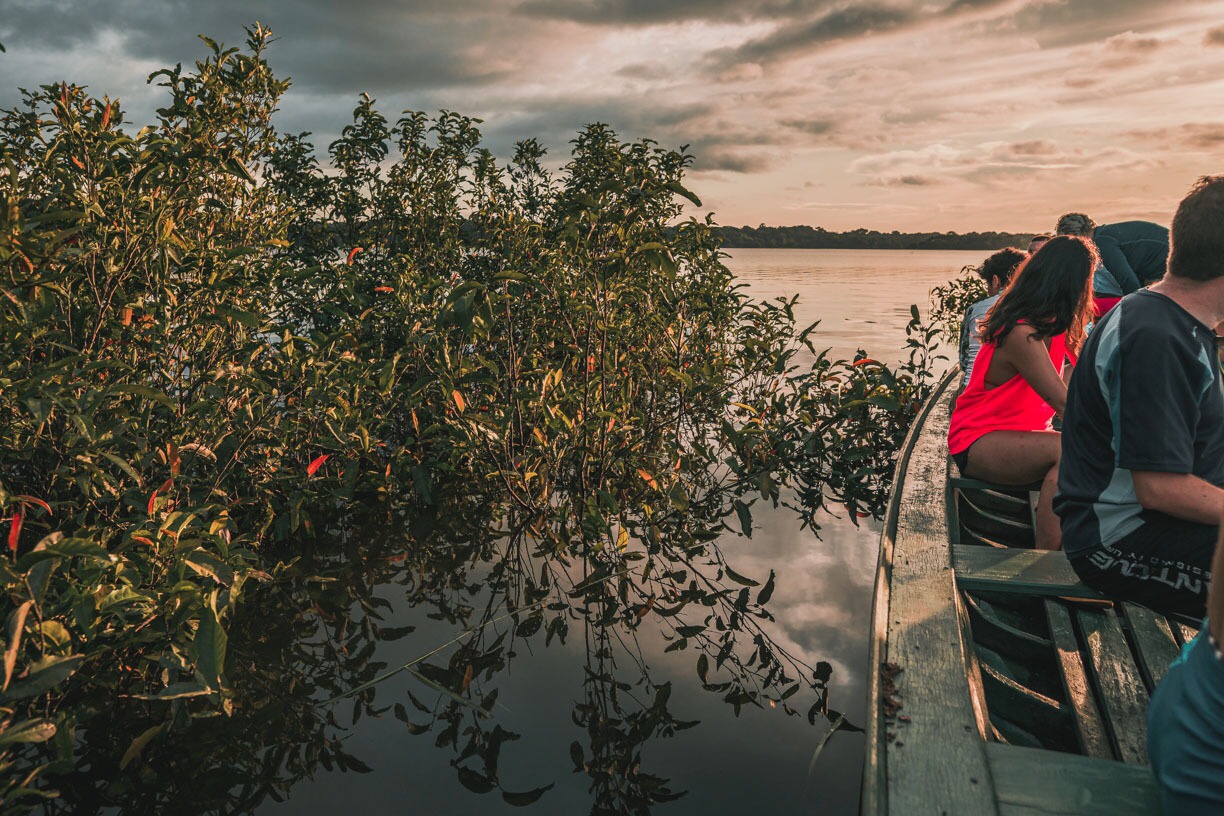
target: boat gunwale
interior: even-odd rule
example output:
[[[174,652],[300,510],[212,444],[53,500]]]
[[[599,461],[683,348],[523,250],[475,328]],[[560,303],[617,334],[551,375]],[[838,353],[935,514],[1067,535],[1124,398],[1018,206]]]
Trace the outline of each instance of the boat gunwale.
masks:
[[[925,431],[928,420],[955,379],[960,367],[954,366],[935,387],[915,418],[898,454],[889,501],[884,516],[877,559],[868,660],[868,696],[866,732],[868,742],[864,767],[860,800],[860,814],[887,814],[887,761],[883,748],[885,735],[880,702],[882,664],[886,655],[890,596],[894,548],[903,486],[911,457],[919,439]]]

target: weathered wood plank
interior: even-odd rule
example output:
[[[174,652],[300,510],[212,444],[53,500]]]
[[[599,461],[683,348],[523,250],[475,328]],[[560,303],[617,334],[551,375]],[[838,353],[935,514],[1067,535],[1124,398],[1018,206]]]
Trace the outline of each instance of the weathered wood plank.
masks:
[[[1191,626],[1181,622],[1173,621],[1170,617],[1169,622],[1172,626],[1174,633],[1179,641],[1179,645],[1183,646],[1195,638],[1199,631],[1199,627]]]
[[[1106,729],[1094,697],[1076,637],[1070,613],[1065,605],[1054,600],[1046,600],[1045,607],[1052,640],[1056,649],[1067,702],[1072,709],[1082,750],[1087,756],[1111,760],[1113,755]]]
[[[992,814],[997,812],[982,740],[978,731],[967,674],[972,660],[960,635],[958,600],[951,562],[947,516],[947,470],[946,435],[949,411],[946,387],[923,424],[898,489],[897,521],[892,544],[892,576],[887,622],[886,659],[902,670],[895,676],[896,697],[909,721],[896,724],[896,741],[886,747],[888,812],[895,814],[952,813]]]
[[[999,801],[999,812],[1005,816],[1053,816],[1061,814],[1068,816],[1158,816],[1161,812],[1158,786],[1149,769],[1092,758],[1000,744],[988,744],[986,750]]]
[[[962,589],[975,590],[996,590],[1024,594],[1082,597],[1092,599],[1104,598],[1101,594],[1081,583],[1062,551],[1048,551],[988,548],[965,545],[952,548],[958,586]]]
[[[860,811],[865,816],[888,814],[886,735],[883,708],[886,695],[886,683],[892,687],[891,671],[886,679],[882,670],[887,658],[887,639],[889,624],[890,591],[894,548],[901,497],[899,488],[904,482],[912,452],[922,434],[927,418],[941,400],[949,398],[956,368],[945,377],[921,411],[900,449],[894,476],[894,488],[885,512],[878,557],[873,602],[871,639],[869,647],[867,724],[867,746],[863,776]]]
[[[1087,651],[1093,679],[1099,694],[1099,702],[1118,759],[1128,763],[1147,764],[1146,741],[1146,713],[1148,695],[1118,620],[1113,611],[1080,608],[1074,612]]]
[[[1139,667],[1150,694],[1165,675],[1170,664],[1179,652],[1179,647],[1166,619],[1157,613],[1145,607],[1130,603],[1122,604],[1122,609],[1130,625],[1139,660]]]

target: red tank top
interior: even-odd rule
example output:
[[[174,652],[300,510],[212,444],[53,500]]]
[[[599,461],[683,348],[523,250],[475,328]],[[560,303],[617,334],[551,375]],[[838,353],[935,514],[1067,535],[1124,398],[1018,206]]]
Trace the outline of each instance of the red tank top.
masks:
[[[948,437],[949,452],[953,454],[964,452],[981,436],[994,431],[1036,431],[1049,429],[1055,411],[1028,383],[1019,372],[1000,385],[987,389],[984,382],[997,346],[992,342],[984,342],[972,368],[970,379],[965,391],[958,397],[950,422]],[[1064,333],[1050,338],[1050,361],[1057,369],[1061,369],[1063,358],[1067,356]]]

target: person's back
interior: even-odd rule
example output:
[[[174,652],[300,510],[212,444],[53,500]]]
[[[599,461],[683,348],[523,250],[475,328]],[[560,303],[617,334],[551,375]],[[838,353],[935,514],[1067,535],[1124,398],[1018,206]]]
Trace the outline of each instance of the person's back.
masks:
[[[1140,286],[1148,286],[1163,277],[1166,270],[1169,247],[1169,231],[1166,227],[1147,221],[1135,220],[1097,226],[1092,236],[1101,254],[1103,265],[1117,278],[1117,274],[1111,271],[1125,265],[1135,275]]]
[[[1224,319],[1224,236],[1217,227],[1224,218],[1224,177],[1203,181],[1178,207],[1168,275],[1151,289],[1127,296],[1093,328],[1071,380],[1064,419],[1056,512],[1061,517],[1064,549],[1083,582],[1110,596],[1136,601],[1163,611],[1201,615],[1224,489],[1224,400],[1212,326]]]

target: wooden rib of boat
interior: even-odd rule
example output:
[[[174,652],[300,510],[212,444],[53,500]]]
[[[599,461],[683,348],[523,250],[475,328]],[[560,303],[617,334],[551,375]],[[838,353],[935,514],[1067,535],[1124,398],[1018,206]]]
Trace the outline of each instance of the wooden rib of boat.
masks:
[[[956,370],[944,379],[914,425],[899,457],[894,490],[882,533],[874,603],[870,664],[867,747],[861,810],[867,816],[933,814],[1105,814],[1117,816],[1160,813],[1158,790],[1147,764],[1145,714],[1150,693],[1181,646],[1197,629],[1136,605],[1111,603],[1080,582],[1062,553],[1034,551],[1030,492],[959,478],[947,455],[946,437]]]

